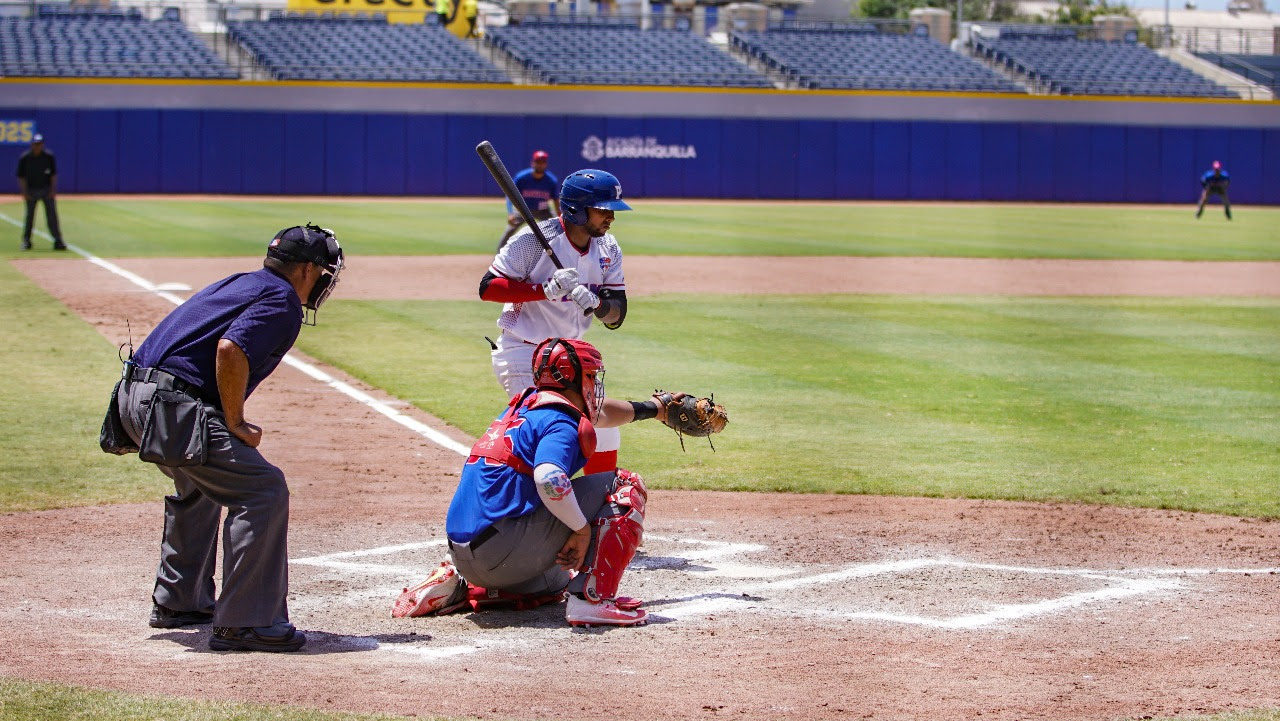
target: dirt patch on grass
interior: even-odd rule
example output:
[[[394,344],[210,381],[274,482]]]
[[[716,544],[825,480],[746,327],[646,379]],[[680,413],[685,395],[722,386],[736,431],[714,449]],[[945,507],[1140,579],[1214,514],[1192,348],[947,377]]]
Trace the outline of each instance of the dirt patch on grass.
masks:
[[[929,258],[673,256],[630,256],[624,260],[629,295],[640,296],[672,292],[750,294],[804,294],[811,293],[1135,296],[1280,296],[1280,263],[1274,262]],[[371,256],[352,259],[340,282],[342,299],[477,299],[479,281],[492,256]],[[130,258],[116,261],[120,266],[157,283],[175,283],[198,288],[232,273],[260,266],[261,258],[166,259]]]

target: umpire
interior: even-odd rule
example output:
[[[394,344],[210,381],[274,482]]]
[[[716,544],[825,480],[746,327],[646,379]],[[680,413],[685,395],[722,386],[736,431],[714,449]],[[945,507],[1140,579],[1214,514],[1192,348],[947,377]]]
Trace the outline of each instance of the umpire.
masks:
[[[199,291],[160,322],[126,363],[116,405],[122,430],[137,447],[143,461],[154,463],[174,482],[175,494],[166,497],[161,553],[149,625],[159,629],[214,622],[215,628],[208,645],[215,650],[296,651],[305,644],[305,636],[290,623],[286,602],[288,586],[287,545],[289,494],[284,474],[257,451],[263,430],[244,418],[244,401],[277,366],[295,341],[305,320],[314,326],[314,313],[334,289],[343,266],[343,254],[332,231],[310,225],[282,230],[271,241],[261,270],[232,275]],[[223,584],[215,606],[214,574],[221,509],[228,509],[223,528]]]
[[[41,201],[44,205],[46,222],[49,234],[54,240],[53,250],[66,250],[60,231],[55,198],[56,194],[57,167],[54,155],[45,149],[43,136],[35,133],[29,150],[19,158],[16,174],[21,192],[26,205],[22,241],[22,250],[32,249],[31,239],[36,206]]]

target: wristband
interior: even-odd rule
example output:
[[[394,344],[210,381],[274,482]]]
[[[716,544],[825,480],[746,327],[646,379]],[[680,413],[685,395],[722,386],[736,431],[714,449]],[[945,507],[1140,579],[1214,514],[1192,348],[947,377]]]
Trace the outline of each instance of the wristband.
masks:
[[[634,416],[632,422],[655,418],[658,411],[657,403],[655,401],[639,402],[630,401]]]

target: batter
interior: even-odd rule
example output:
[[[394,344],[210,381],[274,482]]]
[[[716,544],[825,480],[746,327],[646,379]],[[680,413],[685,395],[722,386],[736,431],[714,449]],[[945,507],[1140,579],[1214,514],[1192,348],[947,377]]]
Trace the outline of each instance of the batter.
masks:
[[[616,211],[632,209],[622,198],[621,183],[609,172],[587,168],[567,176],[560,191],[561,216],[538,224],[565,268],[558,270],[529,228],[513,237],[498,253],[479,284],[480,299],[504,304],[497,323],[502,330],[491,353],[494,373],[510,398],[532,385],[533,349],[545,339],[554,337],[582,339],[595,317],[611,330],[621,327],[628,309],[621,247],[610,231]],[[616,428],[601,428],[597,434],[597,445],[584,474],[616,471],[620,434]]]

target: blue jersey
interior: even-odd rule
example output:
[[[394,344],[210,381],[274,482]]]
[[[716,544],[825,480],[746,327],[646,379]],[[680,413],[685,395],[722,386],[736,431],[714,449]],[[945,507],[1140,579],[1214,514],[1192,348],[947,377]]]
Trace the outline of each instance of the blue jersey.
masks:
[[[455,543],[469,543],[477,533],[501,519],[519,517],[535,511],[542,503],[532,475],[520,472],[509,465],[472,456],[464,465],[458,485],[447,512],[446,529],[448,538]],[[516,409],[516,417],[508,426],[505,435],[513,454],[532,469],[543,463],[554,464],[572,476],[584,467],[587,459],[582,453],[577,420],[562,409],[551,406],[529,409],[521,406]]]
[[[542,178],[535,178],[533,168],[526,168],[515,175],[513,179],[515,185],[531,211],[536,213],[549,211],[551,200],[558,199],[559,182],[555,175],[545,171]],[[514,212],[514,208],[508,199],[507,205],[509,214]]]
[[[1222,170],[1217,171],[1218,175],[1215,176],[1215,170],[1209,170],[1202,175],[1201,182],[1202,187],[1209,188],[1225,188],[1230,184],[1228,171]]]
[[[201,290],[168,315],[143,341],[134,355],[134,361],[141,368],[155,367],[201,388],[206,399],[217,399],[216,354],[218,341],[225,338],[237,344],[248,358],[249,373],[246,397],[273,371],[297,339],[303,316],[301,302],[291,283],[265,267],[255,272],[232,275]]]

